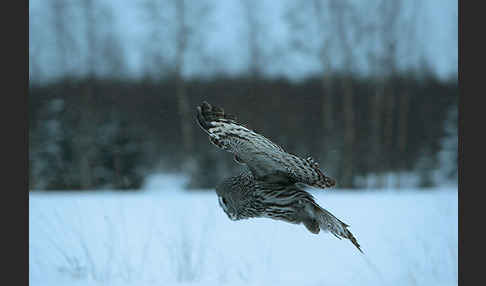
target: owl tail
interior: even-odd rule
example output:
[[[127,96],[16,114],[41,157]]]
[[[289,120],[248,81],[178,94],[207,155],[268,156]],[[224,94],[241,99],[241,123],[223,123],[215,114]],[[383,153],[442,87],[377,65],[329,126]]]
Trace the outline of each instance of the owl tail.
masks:
[[[356,247],[361,253],[363,253],[356,239],[351,232],[347,229],[348,225],[341,221],[329,212],[316,204],[315,209],[314,215],[315,215],[320,227],[320,229],[329,231],[335,236],[340,239],[343,238],[349,239]]]

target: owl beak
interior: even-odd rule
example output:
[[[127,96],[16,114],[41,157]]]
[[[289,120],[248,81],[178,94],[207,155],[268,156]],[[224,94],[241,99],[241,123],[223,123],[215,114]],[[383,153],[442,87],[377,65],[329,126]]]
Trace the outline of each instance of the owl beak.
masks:
[[[234,221],[237,220],[237,216],[231,213],[230,212],[229,217],[230,219]]]

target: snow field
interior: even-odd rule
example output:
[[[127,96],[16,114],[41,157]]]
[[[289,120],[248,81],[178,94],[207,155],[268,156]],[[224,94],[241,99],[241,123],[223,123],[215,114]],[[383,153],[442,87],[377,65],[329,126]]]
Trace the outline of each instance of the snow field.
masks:
[[[320,205],[348,224],[364,251],[364,256],[347,240],[340,240],[327,233],[311,234],[302,226],[262,218],[234,222],[229,220],[219,206],[214,192],[185,192],[178,190],[162,190],[158,192],[134,193],[105,192],[101,193],[57,193],[31,192],[29,196],[29,276],[31,285],[457,285],[458,233],[457,191],[452,189],[422,191],[410,190],[397,193],[385,192],[312,191]]]

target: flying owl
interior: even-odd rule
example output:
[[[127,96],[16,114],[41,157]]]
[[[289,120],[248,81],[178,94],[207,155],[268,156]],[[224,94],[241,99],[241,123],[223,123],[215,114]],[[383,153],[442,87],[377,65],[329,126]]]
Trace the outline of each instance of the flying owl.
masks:
[[[335,180],[327,176],[319,169],[319,165],[311,157],[304,159],[286,152],[282,148],[263,136],[238,123],[235,116],[225,113],[223,109],[204,102],[197,108],[196,118],[199,125],[209,136],[210,142],[220,148],[233,154],[236,162],[247,165],[248,170],[236,176],[227,178],[216,187],[216,191],[220,206],[231,220],[238,220],[259,217],[264,217],[296,224],[302,223],[311,233],[318,234],[320,230],[329,231],[338,238],[347,238],[361,251],[360,246],[346,224],[316,203],[312,195],[305,191],[299,186],[303,184],[323,189],[336,185]]]

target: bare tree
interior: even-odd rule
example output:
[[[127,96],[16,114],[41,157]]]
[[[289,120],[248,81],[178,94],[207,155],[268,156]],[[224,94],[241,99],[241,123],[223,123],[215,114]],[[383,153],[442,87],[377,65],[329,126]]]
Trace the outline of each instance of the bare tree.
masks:
[[[342,155],[339,163],[337,158],[332,156],[335,152],[323,155],[324,159],[323,167],[341,165],[339,179],[342,187],[352,187],[354,174],[353,153],[353,144],[356,136],[355,123],[354,92],[351,78],[355,71],[356,49],[362,42],[364,32],[368,29],[358,12],[358,8],[349,1],[324,0],[313,0],[309,6],[309,2],[301,2],[289,7],[286,18],[292,32],[292,47],[307,55],[315,56],[322,72],[322,88],[323,92],[321,109],[323,132],[322,141],[327,151],[342,147]],[[336,140],[337,131],[335,126],[336,114],[342,115],[344,124],[343,137],[343,143],[341,146]],[[339,85],[331,78],[338,73],[340,68],[343,75]],[[342,99],[343,112],[336,113],[337,99]],[[333,89],[338,87],[342,92],[341,98],[334,94]]]
[[[404,95],[399,97],[390,81],[397,78],[398,68],[399,49],[402,44],[404,28],[402,21],[404,12],[404,6],[402,0],[391,1],[379,0],[375,9],[376,13],[370,34],[371,41],[368,56],[371,71],[375,79],[375,94],[371,97],[369,106],[372,117],[370,124],[371,136],[369,136],[370,154],[367,161],[369,168],[375,170],[378,178],[374,187],[381,188],[385,186],[385,182],[384,171],[396,168],[398,164],[393,164],[390,160],[392,153],[396,152],[393,138],[396,133],[401,131],[398,150],[404,151],[406,139],[406,132],[405,134],[408,106],[408,96]],[[399,130],[394,130],[396,120],[399,120],[398,126]],[[378,156],[382,152],[386,152],[387,156]],[[400,109],[398,116],[394,110]]]
[[[399,15],[403,8],[403,4],[401,0],[391,1],[386,1],[384,0],[380,3],[379,14],[382,20],[382,25],[380,30],[383,40],[382,42],[384,50],[383,56],[384,76],[389,80],[383,82],[384,86],[384,113],[383,146],[387,155],[383,163],[385,170],[392,170],[392,165],[390,158],[393,151],[393,134],[395,99],[395,90],[393,90],[393,86],[388,81],[393,79],[397,73],[397,52],[399,37],[397,33],[397,28]]]
[[[119,76],[124,68],[125,61],[118,32],[113,17],[112,9],[106,3],[90,0],[78,2],[72,9],[77,9],[81,18],[80,26],[84,34],[83,41],[85,45],[82,56],[84,60],[86,79],[82,87],[83,95],[66,106],[67,110],[66,114],[75,122],[76,131],[73,135],[72,141],[74,162],[77,167],[80,188],[87,189],[94,187],[97,183],[94,168],[98,164],[97,160],[100,156],[100,151],[97,144],[98,140],[97,131],[103,122],[104,116],[97,111],[97,101],[99,97],[97,86],[97,82],[102,78]],[[58,26],[70,26],[71,20],[68,16],[59,17]],[[61,3],[57,7],[58,11],[65,11]],[[71,54],[66,52],[66,59],[70,60]],[[66,50],[72,52],[70,48]]]
[[[96,72],[95,68],[97,56],[98,48],[98,42],[97,23],[100,21],[97,17],[97,9],[98,7],[94,0],[86,0],[81,2],[80,7],[82,9],[83,17],[84,22],[85,34],[84,38],[87,45],[86,58],[87,77],[90,79],[94,78]]]
[[[332,89],[332,84],[331,75],[333,68],[331,61],[331,52],[332,38],[335,34],[329,31],[335,28],[334,23],[335,22],[329,21],[330,15],[324,11],[328,10],[328,3],[318,0],[314,0],[313,3],[314,13],[319,29],[327,28],[327,33],[320,31],[319,35],[321,43],[318,49],[319,61],[321,66],[324,71],[322,77],[322,87],[323,91],[322,102],[322,122],[324,129],[324,136],[323,140],[324,146],[333,148],[333,140],[331,135],[334,130],[334,96]],[[331,164],[335,160],[330,160]]]
[[[187,93],[187,89],[185,76],[188,54],[197,55],[200,59],[204,58],[204,50],[200,46],[200,39],[205,31],[206,23],[209,13],[209,6],[207,2],[199,2],[184,0],[176,0],[166,1],[162,3],[156,0],[146,0],[142,7],[149,25],[149,38],[147,46],[148,53],[146,62],[152,62],[151,72],[153,78],[160,78],[166,74],[175,80],[176,90],[177,109],[180,116],[180,127],[182,140],[183,168],[187,169],[191,164],[194,153],[193,122],[189,97]]]
[[[266,29],[266,25],[263,21],[262,15],[261,13],[264,3],[257,0],[241,0],[240,2],[244,25],[244,33],[242,33],[242,46],[246,45],[247,57],[247,70],[246,72],[249,77],[248,94],[250,98],[250,103],[256,102],[255,98],[262,95],[260,93],[262,92],[257,84],[258,80],[263,78],[264,68],[270,59],[270,55],[264,49],[270,44],[265,41]],[[249,116],[255,116],[258,112],[258,106],[248,108],[251,110]]]
[[[341,174],[341,178],[343,187],[354,187],[355,168],[354,157],[354,150],[356,134],[355,95],[354,89],[352,85],[352,77],[355,73],[356,69],[354,65],[356,61],[356,51],[362,43],[363,37],[368,28],[362,19],[362,14],[358,13],[358,7],[347,1],[339,1],[335,0],[330,2],[330,12],[332,16],[332,20],[336,26],[336,40],[341,52],[343,60],[343,68],[344,76],[341,80],[341,88],[342,92],[344,125],[343,148],[343,161]]]
[[[399,108],[398,123],[398,131],[397,129],[398,137],[399,165],[400,170],[403,170],[405,167],[405,163],[407,156],[407,152],[406,154],[407,149],[408,129],[408,122],[410,99],[410,94],[406,91],[402,91],[399,96],[399,100],[398,104]],[[398,174],[395,188],[401,188],[401,176],[402,175]]]
[[[143,17],[142,21],[147,24],[147,40],[143,41],[144,72],[146,76],[155,79],[159,79],[162,77],[167,75],[170,69],[170,58],[168,57],[170,45],[166,45],[173,42],[170,37],[170,17],[169,12],[170,5],[166,2],[154,0],[147,0],[142,2],[141,1],[140,9],[141,7]]]
[[[289,53],[296,53],[316,58],[322,72],[321,77],[322,94],[321,109],[321,122],[323,131],[321,137],[322,146],[325,146],[325,150],[331,150],[331,152],[325,152],[321,149],[322,166],[327,169],[337,164],[336,152],[332,151],[339,145],[335,136],[331,136],[335,131],[335,104],[336,95],[333,91],[333,82],[332,78],[336,64],[333,60],[332,52],[336,42],[335,25],[330,14],[330,1],[314,0],[308,6],[309,2],[293,2],[287,9],[285,18],[291,32],[290,45]]]
[[[398,170],[403,171],[406,167],[408,131],[408,127],[410,103],[412,96],[405,86],[398,94],[398,114],[397,135],[399,157],[397,164]],[[420,8],[418,1],[412,1],[410,5],[412,12],[410,17],[405,18],[403,23],[404,27],[400,30],[404,31],[402,39],[404,39],[402,43],[404,47],[404,56],[408,58],[413,58],[417,56],[417,47],[413,44],[417,42],[417,20]],[[402,174],[398,173],[395,188],[402,188]]]
[[[259,14],[261,2],[253,0],[241,0],[240,2],[242,6],[243,14],[244,19],[246,27],[246,39],[248,54],[248,72],[252,78],[256,78],[261,76],[263,63],[264,59],[264,53],[262,45],[262,35],[264,28],[264,26],[261,21],[261,17]]]
[[[72,35],[70,34],[69,27],[66,20],[68,9],[67,5],[69,5],[68,1],[56,0],[49,0],[50,5],[52,13],[52,24],[53,28],[52,31],[56,38],[56,49],[57,51],[56,55],[58,62],[58,69],[61,74],[65,74],[67,66],[68,60],[68,49],[73,47],[69,44],[72,43]]]
[[[179,0],[175,1],[176,12],[175,43],[176,47],[175,64],[176,92],[179,113],[181,116],[181,127],[182,133],[184,154],[186,155],[186,160],[193,155],[194,143],[190,108],[183,71],[188,50],[190,37],[192,36],[193,30],[189,24],[187,12],[187,1]]]
[[[96,70],[95,66],[96,60],[96,56],[98,49],[97,24],[98,20],[96,16],[97,7],[93,0],[87,0],[82,2],[81,7],[84,15],[85,35],[85,40],[87,45],[86,60],[87,76],[88,80],[85,86],[85,92],[82,98],[81,103],[84,108],[79,114],[79,139],[74,141],[77,142],[78,157],[79,161],[80,179],[81,188],[86,189],[90,189],[93,183],[92,162],[95,155],[93,130],[95,125],[94,118],[93,102],[96,95],[94,93],[94,79],[96,75]]]
[[[382,149],[389,154],[383,163],[383,168],[389,170],[400,171],[404,169],[406,157],[408,121],[409,103],[411,96],[406,89],[402,88],[399,90],[394,89],[391,80],[398,84],[399,62],[401,58],[407,59],[409,63],[409,69],[413,65],[413,61],[420,52],[415,45],[417,42],[416,36],[417,32],[417,16],[420,12],[419,1],[409,1],[406,6],[402,0],[390,1],[380,0],[377,11],[379,21],[377,32],[378,42],[382,49],[381,55],[377,55],[377,64],[381,66],[381,80],[377,90],[382,98],[383,122],[383,134]],[[395,163],[391,161],[392,155],[398,152],[399,160]],[[401,188],[401,176],[399,172],[395,187]],[[384,181],[381,175],[379,182],[380,186],[384,186]],[[397,138],[397,146],[395,146],[393,138]]]

